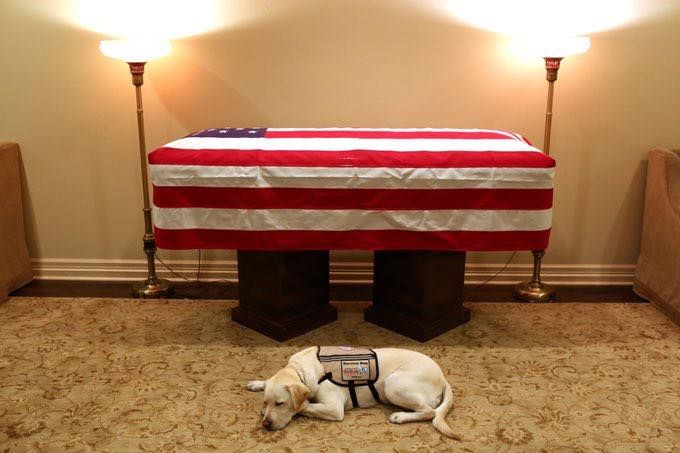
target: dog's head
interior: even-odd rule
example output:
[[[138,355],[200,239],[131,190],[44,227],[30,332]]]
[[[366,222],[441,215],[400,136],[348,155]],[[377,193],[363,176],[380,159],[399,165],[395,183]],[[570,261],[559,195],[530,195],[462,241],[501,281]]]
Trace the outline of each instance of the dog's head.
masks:
[[[291,421],[292,417],[303,409],[310,391],[302,382],[296,372],[290,368],[286,367],[279,371],[272,377],[266,381],[264,392],[264,400],[262,412],[263,416],[262,423],[263,427],[270,430],[277,430],[283,428]]]

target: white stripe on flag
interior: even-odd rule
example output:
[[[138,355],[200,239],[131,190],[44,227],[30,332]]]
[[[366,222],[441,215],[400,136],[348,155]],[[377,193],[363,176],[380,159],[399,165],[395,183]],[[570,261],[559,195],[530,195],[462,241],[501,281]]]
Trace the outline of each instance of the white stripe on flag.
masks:
[[[552,189],[554,168],[434,168],[336,167],[226,166],[176,165],[151,165],[153,185],[160,186],[229,187],[240,187],[263,188],[267,187],[314,188],[331,188],[352,189],[356,188],[435,189],[491,188],[506,189]]]
[[[275,230],[304,230],[327,231],[372,230],[443,231],[542,231],[551,227],[552,210],[398,210],[394,211],[350,210],[270,209],[225,209],[203,208],[154,208],[155,226],[165,229],[214,229],[260,231]]]
[[[294,151],[329,151],[333,152],[357,150],[402,152],[415,151],[432,151],[439,152],[454,151],[535,152],[542,152],[524,141],[503,139],[373,139],[341,138],[232,138],[210,137],[188,137],[168,143],[165,148],[188,149],[236,150],[250,150],[273,151],[287,150]]]
[[[354,131],[365,132],[385,133],[402,132],[416,133],[420,132],[431,133],[490,133],[508,136],[510,138],[516,139],[518,135],[507,131],[484,129],[467,129],[445,128],[372,128],[332,127],[330,128],[267,128],[267,131],[278,132],[294,132],[298,131],[309,132],[350,132]]]

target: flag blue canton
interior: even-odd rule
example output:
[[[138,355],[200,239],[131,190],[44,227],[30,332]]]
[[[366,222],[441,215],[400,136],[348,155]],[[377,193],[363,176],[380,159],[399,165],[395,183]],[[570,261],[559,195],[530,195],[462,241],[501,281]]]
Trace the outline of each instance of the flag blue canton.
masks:
[[[259,138],[264,136],[267,129],[265,128],[214,128],[200,131],[193,133],[188,137],[206,137],[239,138]]]

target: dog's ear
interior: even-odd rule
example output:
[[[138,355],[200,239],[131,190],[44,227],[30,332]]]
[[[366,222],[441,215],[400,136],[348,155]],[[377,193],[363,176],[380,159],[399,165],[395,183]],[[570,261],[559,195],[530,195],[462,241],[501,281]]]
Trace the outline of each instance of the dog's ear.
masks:
[[[296,383],[285,386],[290,393],[294,411],[297,412],[301,410],[302,405],[309,395],[310,391],[306,386],[300,383]]]

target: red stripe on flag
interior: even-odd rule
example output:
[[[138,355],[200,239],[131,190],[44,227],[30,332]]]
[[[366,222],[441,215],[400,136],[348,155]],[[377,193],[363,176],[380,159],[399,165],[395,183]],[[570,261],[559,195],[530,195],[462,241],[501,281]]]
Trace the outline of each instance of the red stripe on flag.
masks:
[[[325,130],[300,130],[280,131],[267,129],[265,133],[265,138],[347,138],[370,139],[499,139],[518,140],[515,137],[498,132],[490,131],[436,131],[416,130],[412,131],[368,130],[339,130],[335,131]]]
[[[227,249],[250,250],[447,250],[470,251],[502,251],[547,249],[550,230],[538,231],[521,231],[487,232],[468,231],[420,232],[392,230],[340,231],[257,231],[194,229],[172,230],[155,228],[157,244],[162,249]]]
[[[473,209],[536,210],[548,209],[552,207],[552,189],[380,189],[312,189],[290,188],[241,188],[174,186],[154,186],[153,195],[154,205],[163,208],[181,208],[266,209],[357,209],[380,210]]]
[[[405,152],[358,150],[346,151],[272,151],[250,150],[180,149],[166,147],[162,147],[149,154],[149,163],[153,165],[239,166],[323,167],[355,167],[428,168],[473,168],[486,167],[509,168],[551,168],[555,166],[555,159],[538,152],[511,151],[505,152],[483,151],[443,151],[439,152],[425,151]]]

